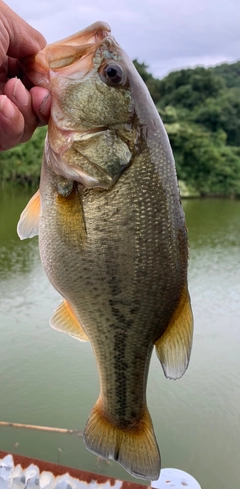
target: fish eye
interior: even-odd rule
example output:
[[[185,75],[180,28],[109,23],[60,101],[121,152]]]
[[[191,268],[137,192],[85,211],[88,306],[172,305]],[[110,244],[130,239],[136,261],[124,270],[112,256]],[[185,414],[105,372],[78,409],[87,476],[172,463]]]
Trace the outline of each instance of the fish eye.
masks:
[[[106,65],[105,66],[102,72],[100,75],[103,80],[111,84],[124,84],[126,79],[121,66],[116,63],[111,62]]]

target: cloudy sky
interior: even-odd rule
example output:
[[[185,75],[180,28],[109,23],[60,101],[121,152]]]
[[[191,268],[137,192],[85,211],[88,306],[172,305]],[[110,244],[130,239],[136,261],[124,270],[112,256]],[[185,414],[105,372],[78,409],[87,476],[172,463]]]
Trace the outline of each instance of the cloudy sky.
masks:
[[[54,42],[75,33],[95,21],[100,20],[108,22],[117,41],[132,59],[136,58],[141,62],[145,62],[154,76],[162,77],[170,71],[177,69],[199,65],[213,65],[226,61],[231,62],[240,59],[240,0],[95,0],[25,0],[21,2],[17,0],[5,0],[8,5],[44,35],[48,42]]]

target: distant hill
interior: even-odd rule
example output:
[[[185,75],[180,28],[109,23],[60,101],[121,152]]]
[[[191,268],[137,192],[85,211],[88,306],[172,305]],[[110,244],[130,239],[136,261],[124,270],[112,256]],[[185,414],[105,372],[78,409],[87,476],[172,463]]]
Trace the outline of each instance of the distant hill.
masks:
[[[175,158],[180,187],[192,195],[211,196],[240,197],[240,61],[230,64],[224,63],[213,68],[198,67],[194,69],[187,69],[174,71],[161,80],[153,77],[146,64],[134,60],[134,64],[148,87],[150,92],[167,130]],[[29,142],[18,146],[6,152],[0,154],[0,182],[8,181],[23,185],[31,185],[35,187],[38,183],[46,128],[39,128]]]
[[[162,118],[169,136],[176,162],[178,178],[202,196],[240,196],[240,61],[231,64],[225,63],[212,68],[197,67],[193,69],[185,69],[172,72],[161,80],[155,78],[148,71],[148,66],[134,59],[134,64],[147,85]]]
[[[240,87],[240,61],[231,64],[227,63],[224,63],[213,68],[211,68],[215,74],[216,74],[222,77],[225,81],[227,87],[230,88],[236,87]]]

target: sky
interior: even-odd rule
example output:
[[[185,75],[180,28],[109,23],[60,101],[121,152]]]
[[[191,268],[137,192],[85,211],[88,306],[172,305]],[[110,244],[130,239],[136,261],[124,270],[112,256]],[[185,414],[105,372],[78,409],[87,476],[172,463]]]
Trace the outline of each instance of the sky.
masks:
[[[144,63],[149,66],[149,71],[156,77],[161,78],[171,71],[183,68],[200,66],[211,66],[224,62],[232,62],[240,59],[240,0],[114,0],[23,0],[5,0],[7,4],[30,24],[41,32],[49,43],[62,39],[81,30],[96,21],[105,21],[110,25],[113,36],[130,57]]]

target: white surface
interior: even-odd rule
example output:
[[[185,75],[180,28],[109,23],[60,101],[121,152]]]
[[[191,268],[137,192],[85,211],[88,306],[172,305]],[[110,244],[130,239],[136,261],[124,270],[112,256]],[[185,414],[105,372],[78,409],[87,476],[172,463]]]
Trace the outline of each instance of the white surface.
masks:
[[[158,489],[174,488],[175,489],[201,489],[200,485],[193,476],[181,470],[172,468],[166,468],[161,470],[161,474],[159,479],[151,482],[151,487]]]
[[[92,475],[93,479],[89,482],[71,477],[68,473],[58,476],[56,476],[51,472],[44,471],[40,472],[39,467],[33,464],[29,465],[26,469],[22,469],[21,465],[14,466],[13,456],[10,454],[0,460],[0,489],[77,489],[121,489],[124,482],[116,479],[114,485],[111,480],[106,480],[106,482],[101,483],[97,481],[97,474],[95,481],[93,473]]]

